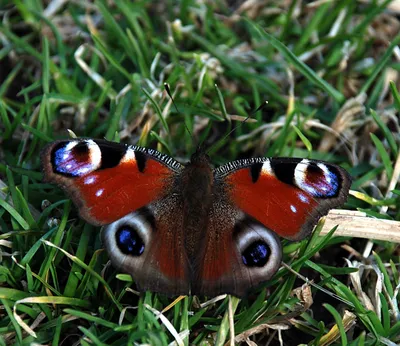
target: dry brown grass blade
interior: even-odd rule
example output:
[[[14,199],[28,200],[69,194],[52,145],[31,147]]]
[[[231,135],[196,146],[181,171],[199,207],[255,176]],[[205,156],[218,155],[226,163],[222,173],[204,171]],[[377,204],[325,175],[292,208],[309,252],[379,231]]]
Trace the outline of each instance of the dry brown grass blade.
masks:
[[[318,345],[322,346],[326,346],[330,345],[335,342],[340,338],[340,333],[337,324],[335,324],[330,330],[328,333],[321,337],[320,341],[319,341]],[[346,332],[356,324],[356,315],[349,311],[345,310],[342,321],[343,322],[343,326]]]
[[[396,221],[372,218],[367,216],[366,213],[356,211],[340,210],[334,210],[329,211],[331,212],[326,217],[325,223],[321,232],[321,235],[327,234],[331,229],[338,225],[338,227],[334,234],[337,236],[345,236],[362,238],[395,242],[400,244],[400,222]]]

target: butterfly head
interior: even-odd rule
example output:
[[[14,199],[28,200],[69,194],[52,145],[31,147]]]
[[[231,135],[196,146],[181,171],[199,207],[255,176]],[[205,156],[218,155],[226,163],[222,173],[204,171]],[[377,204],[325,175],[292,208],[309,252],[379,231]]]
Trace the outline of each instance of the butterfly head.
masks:
[[[199,145],[196,150],[191,156],[190,163],[192,165],[200,166],[205,165],[209,166],[211,162],[211,160],[209,156],[201,145]]]

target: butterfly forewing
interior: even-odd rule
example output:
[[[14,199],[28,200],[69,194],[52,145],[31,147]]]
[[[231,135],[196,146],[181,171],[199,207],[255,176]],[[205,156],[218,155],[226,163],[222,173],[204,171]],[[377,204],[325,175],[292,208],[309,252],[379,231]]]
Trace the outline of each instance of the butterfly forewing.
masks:
[[[87,221],[96,225],[108,224],[160,198],[168,193],[175,175],[183,168],[178,162],[154,150],[139,147],[129,146],[102,140],[79,139],[53,142],[44,149],[41,156],[44,169],[45,181],[54,182],[65,188],[79,209],[80,215]]]
[[[346,201],[351,182],[351,178],[345,170],[338,166],[325,162],[305,159],[283,158],[256,158],[234,161],[218,168],[214,172],[215,177],[224,181],[227,193],[235,205],[245,212],[282,237],[293,240],[300,240],[307,236],[312,230],[320,217],[327,214],[330,209],[340,206]]]

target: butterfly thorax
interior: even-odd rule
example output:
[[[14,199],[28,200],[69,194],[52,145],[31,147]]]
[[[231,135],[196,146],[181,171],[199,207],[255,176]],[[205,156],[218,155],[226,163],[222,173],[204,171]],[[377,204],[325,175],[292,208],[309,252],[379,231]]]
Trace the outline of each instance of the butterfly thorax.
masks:
[[[208,222],[208,217],[212,203],[213,193],[213,172],[207,155],[201,152],[196,151],[196,153],[192,155],[190,163],[187,164],[182,173],[181,180],[181,188],[183,200],[183,205],[185,244],[186,251],[189,259],[193,260],[199,255],[198,250],[204,247],[202,245],[205,240],[205,235]]]

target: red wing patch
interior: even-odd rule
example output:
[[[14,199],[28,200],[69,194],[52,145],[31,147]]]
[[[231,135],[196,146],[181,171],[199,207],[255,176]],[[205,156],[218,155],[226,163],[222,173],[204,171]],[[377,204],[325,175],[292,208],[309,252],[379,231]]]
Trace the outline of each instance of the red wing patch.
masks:
[[[226,178],[230,184],[229,190],[232,199],[238,207],[281,236],[287,238],[294,238],[311,215],[312,211],[318,204],[316,200],[306,192],[300,191],[289,185],[282,182],[275,177],[267,174],[262,174],[256,183],[253,183],[250,175],[246,169],[240,169]]]
[[[129,147],[116,143],[89,139],[54,142],[42,151],[42,160],[44,168],[45,179],[58,184],[65,189],[79,209],[80,215],[87,221],[96,225],[108,224],[135,210],[163,197],[169,190],[173,181],[175,171],[170,168],[171,162],[177,166],[177,162],[153,150],[158,159],[154,158],[149,152],[143,151],[138,147]],[[164,164],[163,160],[169,161]]]
[[[145,172],[141,173],[137,167],[136,161],[132,160],[118,165],[118,167],[95,172],[86,176],[81,177],[75,180],[71,195],[76,203],[77,200],[82,200],[84,209],[82,215],[85,219],[96,220],[96,223],[107,224],[120,218],[128,213],[162,197],[167,189],[170,177],[172,172],[164,165],[154,160],[148,160]]]
[[[216,170],[216,175],[220,174],[227,184],[227,192],[233,202],[242,210],[282,237],[294,240],[301,240],[311,232],[321,216],[326,215],[330,209],[342,205],[347,198],[351,182],[351,178],[345,170],[337,166],[325,162],[302,159],[279,158],[279,159],[257,159],[237,161],[221,167]]]

